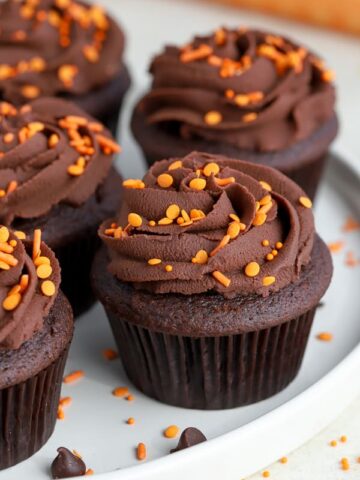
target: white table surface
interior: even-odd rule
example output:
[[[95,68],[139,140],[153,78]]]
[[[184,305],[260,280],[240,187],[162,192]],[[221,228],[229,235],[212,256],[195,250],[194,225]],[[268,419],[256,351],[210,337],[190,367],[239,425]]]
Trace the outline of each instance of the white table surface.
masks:
[[[165,42],[184,43],[190,39],[193,34],[207,32],[221,25],[249,25],[261,27],[287,34],[316,49],[326,60],[329,66],[336,71],[338,90],[338,110],[341,122],[341,133],[336,143],[340,147],[352,152],[360,159],[360,130],[359,126],[360,96],[360,39],[310,27],[304,25],[251,13],[228,7],[187,0],[97,0],[117,15],[126,31],[128,43],[125,55],[132,71],[133,87],[128,99],[122,123],[122,137],[121,141],[124,151],[120,164],[122,170],[127,177],[139,175],[139,152],[128,130],[129,117],[133,103],[150,80],[147,70],[148,63],[153,54],[160,50]],[[288,457],[288,463],[284,465],[279,463],[269,466],[270,477],[279,480],[360,480],[360,463],[356,462],[360,454],[360,398],[322,433]],[[163,6],[163,14],[160,18],[152,16],[152,8],[154,4]],[[349,437],[346,443],[338,442],[337,447],[330,447],[329,442],[343,435]],[[350,470],[345,472],[340,467],[341,457],[348,457],[350,464]],[[184,18],[181,10],[184,3],[191,4],[191,15]],[[263,478],[261,471],[250,480]],[[136,29],[126,29],[130,25],[137,25]],[[164,29],[164,22],[165,17],[167,24]]]

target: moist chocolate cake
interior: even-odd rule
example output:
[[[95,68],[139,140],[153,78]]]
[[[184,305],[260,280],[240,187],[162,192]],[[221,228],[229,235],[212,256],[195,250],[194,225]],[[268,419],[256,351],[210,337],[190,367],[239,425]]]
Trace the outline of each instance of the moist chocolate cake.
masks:
[[[107,126],[115,136],[121,106],[123,98],[130,85],[130,76],[123,62],[124,34],[114,20],[106,14],[102,7],[72,0],[52,0],[26,1],[7,0],[0,3],[0,98],[16,105],[20,105],[39,97],[50,96],[63,97],[73,101]]]
[[[181,157],[194,150],[220,154],[277,168],[294,180],[313,198],[328,156],[328,149],[338,130],[337,118],[334,111],[335,91],[332,82],[333,74],[315,54],[289,39],[257,30],[245,29],[230,30],[222,28],[210,35],[197,37],[184,47],[169,46],[153,59],[150,68],[153,80],[151,89],[141,98],[134,111],[132,121],[132,130],[149,163],[173,156]]]
[[[121,194],[121,178],[112,167],[113,153],[119,151],[119,147],[112,139],[108,131],[75,105],[61,99],[43,98],[19,108],[4,102],[0,104],[1,117],[0,126],[0,223],[30,234],[34,228],[42,228],[44,240],[54,249],[62,268],[62,289],[71,302],[76,315],[86,310],[94,301],[89,282],[89,273],[94,253],[99,243],[97,232],[99,223],[114,213],[119,206]]]
[[[143,180],[126,180],[123,204],[116,218],[105,222],[98,231],[106,247],[97,254],[92,272],[93,286],[108,315],[125,369],[129,377],[141,391],[163,402],[183,407],[206,409],[230,408],[259,401],[277,393],[292,381],[300,368],[316,308],[328,286],[332,275],[331,257],[326,246],[315,233],[311,201],[295,183],[272,168],[215,155],[194,152],[183,158],[175,158],[155,163]]]
[[[52,251],[41,240],[41,230],[36,230],[32,241],[23,241],[5,227],[0,225],[1,250],[0,255],[0,470],[10,467],[31,456],[47,441],[55,426],[61,384],[65,363],[73,331],[73,317],[70,305],[60,290],[60,267]]]

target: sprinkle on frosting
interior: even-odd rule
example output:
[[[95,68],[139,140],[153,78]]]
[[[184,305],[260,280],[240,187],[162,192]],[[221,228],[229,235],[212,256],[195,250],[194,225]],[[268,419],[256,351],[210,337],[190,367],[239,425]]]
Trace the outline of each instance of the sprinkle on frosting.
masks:
[[[46,98],[37,100],[18,109],[7,102],[0,102],[0,128],[4,133],[0,137],[0,202],[0,222],[9,225],[17,218],[36,218],[48,213],[51,208],[61,202],[76,206],[82,205],[96,190],[108,173],[111,167],[113,154],[119,152],[120,148],[101,124],[95,121],[76,106],[63,100]]]
[[[100,229],[100,236],[109,249],[110,257],[109,271],[122,281],[130,282],[138,287],[158,293],[176,292],[183,294],[192,294],[213,290],[229,297],[239,294],[257,294],[265,296],[284,287],[297,279],[302,267],[308,263],[313,243],[314,231],[312,209],[304,209],[298,200],[303,194],[302,190],[290,180],[273,169],[219,156],[194,152],[182,159],[164,160],[153,165],[142,181],[144,189],[125,188],[125,200],[117,218],[104,223]],[[165,187],[161,180],[175,163],[176,167],[172,169],[171,188]],[[191,181],[205,180],[204,188],[191,188]],[[271,189],[265,188],[260,182],[271,185]],[[218,182],[231,177],[232,182]],[[152,268],[143,268],[146,263]],[[119,228],[121,233],[115,236]]]
[[[208,35],[196,37],[184,47],[166,46],[164,51],[155,57],[150,68],[153,78],[153,87],[141,100],[134,114],[144,116],[148,123],[164,129],[168,126],[186,141],[197,140],[227,144],[246,151],[272,152],[282,150],[310,136],[334,116],[335,91],[333,85],[333,75],[313,53],[289,39],[255,30],[221,28]]]
[[[26,0],[19,2],[12,0],[6,0],[0,4],[0,87],[2,97],[17,104],[43,96],[55,96],[63,93],[84,94],[111,81],[121,71],[124,42],[123,34],[115,23],[106,14],[102,7],[95,5],[88,5],[72,0]]]
[[[17,349],[41,327],[44,319],[53,304],[60,282],[60,275],[59,266],[52,252],[41,240],[41,230],[35,230],[32,241],[28,240],[19,240],[6,226],[0,226],[0,347],[8,349]],[[51,285],[51,289],[44,287],[44,283]]]

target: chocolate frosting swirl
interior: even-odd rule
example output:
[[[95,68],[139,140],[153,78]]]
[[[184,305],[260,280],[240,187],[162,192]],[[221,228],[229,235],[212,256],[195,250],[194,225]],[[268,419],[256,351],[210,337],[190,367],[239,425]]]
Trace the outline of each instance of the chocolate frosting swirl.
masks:
[[[296,184],[279,172],[271,168],[215,155],[194,152],[182,159],[164,160],[156,163],[145,176],[142,183],[138,180],[124,181],[125,188],[124,199],[118,218],[104,223],[100,229],[100,236],[108,248],[110,258],[109,269],[119,280],[132,283],[134,287],[158,293],[174,292],[187,295],[210,291],[215,291],[229,297],[254,294],[265,296],[293,282],[299,277],[302,267],[310,261],[314,238],[314,221],[310,201]],[[176,218],[176,205],[181,211]],[[169,186],[169,176],[173,179],[173,183]]]
[[[308,137],[334,115],[335,91],[331,83],[332,74],[315,55],[290,40],[259,31],[242,29],[236,30],[220,29],[211,35],[197,38],[183,48],[169,46],[151,62],[150,72],[154,76],[151,91],[141,99],[138,107],[145,115],[148,122],[173,131],[184,139],[199,138],[211,141],[227,143],[243,150],[268,152],[281,150]]]
[[[106,177],[112,164],[112,153],[119,150],[107,130],[76,106],[66,101],[53,98],[41,98],[18,110],[10,104],[4,103],[0,104],[0,174],[0,222],[9,225],[15,218],[35,218],[45,214],[55,205],[61,202],[66,203],[75,207],[83,204],[96,190]]]
[[[15,259],[15,265],[5,269],[0,255],[0,349],[18,349],[23,343],[31,338],[36,332],[42,328],[44,321],[50,310],[58,293],[60,282],[60,267],[52,251],[42,241],[41,246],[41,256],[47,258],[52,272],[44,281],[38,277],[37,268],[34,263],[32,257],[33,242],[28,239],[22,241],[11,232],[8,241],[1,243],[0,254],[5,244],[10,248],[12,243],[17,242],[10,255]],[[17,307],[11,310],[4,308],[4,302],[13,288],[20,284],[23,276],[28,278],[26,287],[18,294],[21,298]],[[54,292],[50,297],[42,292],[42,285],[45,280],[53,284]],[[5,227],[0,227],[0,233],[4,232]]]
[[[109,18],[100,6],[91,6],[84,3],[71,0],[7,0],[0,3],[0,91],[3,99],[16,104],[23,104],[26,100],[44,96],[52,96],[65,94],[78,95],[85,94],[111,81],[121,70],[124,45],[124,35],[115,22]]]

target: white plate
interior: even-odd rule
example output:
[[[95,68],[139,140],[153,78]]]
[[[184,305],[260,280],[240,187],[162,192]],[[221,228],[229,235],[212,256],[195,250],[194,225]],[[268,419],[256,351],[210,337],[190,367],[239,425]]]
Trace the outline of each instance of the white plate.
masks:
[[[340,229],[348,215],[360,220],[360,173],[351,166],[357,163],[351,155],[342,153],[342,160],[334,159],[331,163],[316,206],[317,229],[326,241],[331,242],[346,238],[346,250],[334,256],[335,272],[332,284],[324,300],[325,304],[318,312],[302,368],[296,380],[284,391],[272,398],[252,406],[224,411],[203,412],[166,406],[147,398],[132,388],[124,374],[119,361],[107,362],[102,358],[102,350],[115,345],[103,310],[99,305],[77,322],[77,329],[66,372],[83,368],[87,376],[77,384],[64,386],[62,394],[73,398],[73,404],[67,408],[65,421],[58,421],[55,433],[45,447],[28,461],[0,473],[0,480],[49,479],[49,468],[59,445],[80,451],[88,466],[94,470],[99,480],[169,480],[183,480],[186,474],[188,478],[238,480],[266,466],[307,441],[335,418],[360,391],[360,349],[359,294],[360,268],[349,268],[344,265],[344,255],[347,250],[357,252],[360,244],[360,231],[344,235]],[[192,33],[209,30],[218,23],[234,23],[229,10],[212,9],[212,15],[204,17],[204,7],[159,0],[148,0],[102,0],[104,4],[115,12],[127,27],[130,39],[128,53],[136,85],[131,97],[136,98],[145,87],[144,72],[150,55],[168,38],[176,42],[186,41]],[[188,426],[195,426],[201,429],[211,441],[173,455],[167,453],[178,441],[165,439],[162,435],[163,428],[174,423],[182,429]],[[139,176],[143,170],[141,158],[128,133],[123,141],[124,151],[120,164],[125,176]],[[112,388],[123,385],[129,386],[136,397],[133,403],[111,396]],[[135,457],[135,448],[138,442],[144,442],[148,449],[147,462],[139,463]],[[334,341],[330,343],[319,342],[315,337],[320,330],[334,333]],[[265,24],[264,18],[246,15],[241,17],[246,24],[253,18],[258,18],[260,26]],[[134,426],[126,425],[126,419],[131,416],[137,420]],[[176,28],[180,18],[188,21],[180,30]],[[125,121],[128,121],[131,102],[126,107]]]
[[[335,272],[332,283],[317,314],[301,371],[294,382],[278,395],[252,406],[222,411],[202,411],[182,409],[168,406],[147,398],[130,385],[118,360],[110,362],[103,359],[101,350],[115,346],[103,309],[99,305],[76,322],[76,332],[66,371],[81,369],[85,370],[85,378],[76,384],[64,385],[62,394],[73,398],[73,404],[66,409],[66,419],[58,422],[55,433],[46,446],[32,458],[13,468],[0,473],[0,480],[49,479],[49,467],[60,445],[80,451],[86,462],[98,475],[99,480],[169,480],[183,480],[187,474],[190,479],[195,477],[218,480],[220,471],[223,479],[239,479],[257,471],[298,447],[330,423],[360,392],[359,370],[360,366],[360,324],[359,320],[360,302],[359,287],[360,267],[349,268],[344,262],[345,251],[357,251],[360,244],[360,231],[343,234],[340,229],[348,215],[360,220],[360,174],[350,166],[347,156],[340,159],[335,157],[331,162],[315,208],[318,229],[324,239],[331,242],[346,238],[346,249],[334,256]],[[162,434],[164,428],[174,423],[182,429],[193,425],[202,430],[210,441],[182,452],[167,455],[178,441],[165,439]],[[136,399],[132,403],[110,394],[116,386],[129,386]],[[148,449],[148,460],[141,464],[135,458],[135,448],[138,442],[144,442]],[[322,330],[334,333],[334,340],[330,343],[320,342],[315,335]],[[131,426],[125,423],[131,415],[137,422]]]

